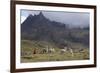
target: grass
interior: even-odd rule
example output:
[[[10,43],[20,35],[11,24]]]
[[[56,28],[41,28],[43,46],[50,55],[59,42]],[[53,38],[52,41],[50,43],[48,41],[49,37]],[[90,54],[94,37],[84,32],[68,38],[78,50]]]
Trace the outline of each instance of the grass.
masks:
[[[27,63],[28,62],[39,62],[52,61],[63,61],[76,60],[84,60],[89,59],[89,55],[86,53],[74,53],[74,56],[71,56],[71,53],[65,53],[63,54],[56,53],[52,54],[36,54],[29,56],[22,56],[21,58],[21,62]]]
[[[23,42],[22,40],[21,52],[30,52],[30,54],[26,55],[21,55],[21,62],[23,63],[36,62],[40,62],[55,61],[62,61],[77,60],[85,60],[89,59],[89,50],[88,49],[84,49],[84,50],[80,52],[76,51],[76,50],[75,48],[74,56],[72,56],[72,54],[70,52],[60,53],[60,49],[56,47],[55,48],[56,51],[53,53],[45,53],[41,54],[37,53],[36,54],[32,54],[32,50],[34,50],[34,48],[37,48],[37,50],[41,50],[43,48],[40,48],[43,47],[45,44],[46,43],[43,44],[42,42],[42,46],[41,45],[40,41],[38,45],[38,43],[34,41],[35,42],[24,40]],[[79,46],[77,44],[74,45]],[[81,47],[80,44],[79,47]],[[38,46],[39,44],[40,46]]]

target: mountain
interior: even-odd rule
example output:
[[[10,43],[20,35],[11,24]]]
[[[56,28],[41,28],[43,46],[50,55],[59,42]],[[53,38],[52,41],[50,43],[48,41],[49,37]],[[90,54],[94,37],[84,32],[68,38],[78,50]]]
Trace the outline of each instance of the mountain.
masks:
[[[41,11],[38,15],[34,15],[34,16],[30,14],[27,18],[21,25],[21,39],[24,40],[39,41],[37,42],[42,41],[43,41],[51,43],[53,43],[58,47],[64,46],[68,46],[68,44],[77,43],[81,43],[87,46],[88,44],[89,46],[89,30],[83,29],[78,29],[78,28],[76,29],[72,28],[74,29],[69,29],[67,25],[59,22],[49,20],[49,19],[44,16],[42,12]]]
[[[37,40],[41,39],[39,40],[46,39],[47,40],[48,39],[49,40],[50,39],[51,41],[50,36],[52,36],[53,33],[55,32],[55,33],[59,31],[61,31],[65,29],[65,24],[63,24],[59,22],[51,21],[45,17],[42,13],[41,11],[39,15],[36,15],[32,16],[34,15],[29,15],[25,21],[21,24],[21,28],[22,36],[24,39],[26,37],[28,39],[35,39],[33,40],[39,39]]]

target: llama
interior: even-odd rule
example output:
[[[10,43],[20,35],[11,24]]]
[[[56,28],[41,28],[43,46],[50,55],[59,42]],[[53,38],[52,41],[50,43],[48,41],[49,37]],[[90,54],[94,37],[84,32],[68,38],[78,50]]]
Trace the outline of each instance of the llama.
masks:
[[[65,48],[61,49],[60,53],[61,51],[61,54],[66,52],[68,49],[67,47],[63,47]]]
[[[54,53],[55,51],[55,49],[53,48],[48,48],[48,53]]]
[[[54,48],[50,48],[47,46],[45,46],[47,47],[42,49],[42,53],[54,53],[55,51],[55,49]]]
[[[72,48],[69,48],[69,50],[71,54],[72,58],[74,55],[74,53]]]
[[[68,50],[70,52],[72,57],[74,56],[74,54],[73,49],[69,47],[70,48],[67,47],[63,47],[65,48],[61,49],[60,53],[62,54],[67,52]]]
[[[33,55],[36,54],[36,49],[33,50]]]

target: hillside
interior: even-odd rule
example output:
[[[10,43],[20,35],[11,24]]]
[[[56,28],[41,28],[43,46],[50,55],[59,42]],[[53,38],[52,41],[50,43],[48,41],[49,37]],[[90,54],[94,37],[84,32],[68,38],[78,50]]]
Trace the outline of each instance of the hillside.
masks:
[[[71,28],[67,27],[70,25],[66,24],[60,22],[52,21],[44,16],[42,12],[41,11],[38,15],[34,15],[34,16],[30,14],[27,18],[21,25],[21,38],[22,40],[37,41],[38,43],[43,42],[49,43],[45,45],[50,45],[52,47],[63,48],[64,46],[68,46],[73,48],[77,48],[77,49],[81,47],[82,48],[89,48],[89,27],[81,28],[80,27],[76,28]],[[45,47],[44,45],[41,46]]]

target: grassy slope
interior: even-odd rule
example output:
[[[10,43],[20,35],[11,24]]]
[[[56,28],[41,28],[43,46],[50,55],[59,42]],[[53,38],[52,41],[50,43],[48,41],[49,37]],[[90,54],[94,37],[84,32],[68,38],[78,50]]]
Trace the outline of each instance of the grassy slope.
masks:
[[[58,48],[53,44],[45,42],[41,42],[33,41],[34,42],[27,40],[22,40],[21,44],[22,44],[21,48],[21,52],[32,52],[30,54],[26,56],[25,54],[25,56],[21,56],[21,62],[37,62],[52,61],[57,61],[72,60],[78,60],[89,59],[89,55],[88,51],[89,53],[88,49],[84,49],[83,52],[77,52],[77,50],[74,54],[74,57],[73,55],[72,57],[70,52],[67,52],[62,54],[60,53],[60,49]],[[55,47],[56,52],[51,54],[45,54],[47,53],[43,54],[34,54],[33,56],[32,51],[35,49],[40,50],[44,47],[46,46],[44,45],[47,45]],[[72,43],[73,46],[76,47],[84,48],[84,46],[83,45],[78,43],[75,43],[69,42]]]

